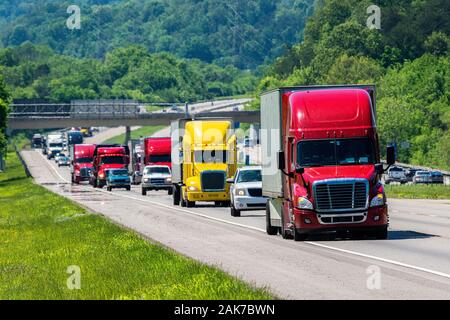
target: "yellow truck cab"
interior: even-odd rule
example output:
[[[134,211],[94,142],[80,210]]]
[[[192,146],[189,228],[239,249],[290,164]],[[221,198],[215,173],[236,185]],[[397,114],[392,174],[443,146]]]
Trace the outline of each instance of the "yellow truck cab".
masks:
[[[218,206],[228,206],[230,202],[230,186],[225,182],[229,178],[234,177],[237,167],[237,156],[236,139],[233,128],[233,121],[226,119],[202,119],[200,120],[179,120],[172,123],[172,172],[173,194],[173,203],[185,207],[194,207],[196,202],[213,202]]]

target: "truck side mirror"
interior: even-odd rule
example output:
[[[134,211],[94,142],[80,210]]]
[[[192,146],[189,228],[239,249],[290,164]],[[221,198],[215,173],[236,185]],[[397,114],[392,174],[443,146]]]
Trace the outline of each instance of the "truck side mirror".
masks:
[[[395,148],[396,147],[390,146],[388,147],[387,148],[387,163],[389,166],[394,165],[396,161]]]
[[[383,164],[376,164],[375,166],[375,170],[377,173],[378,174],[382,174],[384,173],[384,169]]]
[[[279,151],[277,155],[277,161],[278,169],[282,171],[285,170],[285,153],[283,151]]]
[[[305,172],[305,168],[300,166],[301,165],[297,165],[295,168],[296,173],[299,174],[303,174]]]

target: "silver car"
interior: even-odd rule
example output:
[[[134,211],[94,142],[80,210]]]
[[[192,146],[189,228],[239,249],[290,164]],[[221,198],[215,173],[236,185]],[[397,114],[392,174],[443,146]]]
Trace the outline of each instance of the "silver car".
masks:
[[[242,211],[259,210],[264,210],[266,207],[267,198],[262,196],[262,167],[245,167],[238,170],[234,179],[231,179],[226,182],[233,184],[230,189],[231,201],[231,215],[234,217],[239,217]]]
[[[142,180],[142,195],[147,195],[147,191],[156,190],[156,191],[161,190],[167,190],[169,195],[171,195],[173,189],[171,175],[171,169],[167,166],[161,166],[156,165],[152,166],[148,166],[144,168]]]
[[[428,184],[432,182],[431,179],[431,173],[427,171],[417,171],[413,179],[413,183],[418,184]]]

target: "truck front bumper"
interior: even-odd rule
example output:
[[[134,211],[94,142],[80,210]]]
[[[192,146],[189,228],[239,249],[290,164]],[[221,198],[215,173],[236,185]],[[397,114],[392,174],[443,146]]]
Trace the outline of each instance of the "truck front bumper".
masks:
[[[186,194],[187,200],[191,202],[195,202],[200,201],[200,202],[221,201],[229,201],[230,197],[228,192],[189,192],[189,190]]]
[[[295,209],[293,210],[295,228],[302,233],[312,233],[341,230],[343,229],[348,230],[352,229],[352,230],[368,228],[384,227],[389,224],[388,207],[386,206],[370,208],[366,211],[360,212],[338,213],[329,214],[319,213],[314,211]]]
[[[233,199],[233,204],[235,209],[238,210],[265,210],[267,201],[267,198],[261,197],[236,196]]]
[[[146,183],[142,182],[141,185],[143,189],[150,190],[169,190],[173,188],[173,185],[171,184],[158,184]]]

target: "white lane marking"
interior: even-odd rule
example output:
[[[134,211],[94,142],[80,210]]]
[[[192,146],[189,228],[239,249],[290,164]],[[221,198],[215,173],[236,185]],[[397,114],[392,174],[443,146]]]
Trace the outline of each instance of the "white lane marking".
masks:
[[[450,279],[450,274],[445,273],[425,268],[419,267],[404,263],[392,260],[348,250],[321,244],[314,242],[302,242],[305,244],[330,250],[348,254],[366,258],[373,260],[382,262],[406,268],[431,274]],[[233,222],[209,216],[192,211],[178,208],[149,200],[121,194],[108,192],[99,188],[97,191],[107,194],[111,195],[111,194],[126,198],[127,198],[153,204],[162,207],[181,212],[189,214],[224,223],[231,225],[237,226],[248,229],[264,233],[267,232],[263,229]],[[52,168],[58,175],[61,179],[67,182],[57,171],[55,167],[50,164]]]
[[[49,163],[51,168],[56,173],[60,179],[67,183],[68,183],[70,182],[63,177],[61,175],[51,163]],[[49,160],[45,158],[43,154],[38,152],[39,151],[35,151],[47,162],[49,162]]]
[[[392,260],[382,258],[353,251],[338,248],[325,245],[319,243],[309,242],[304,242],[306,243],[315,246],[331,250],[349,254],[358,256],[375,260],[395,265],[410,269],[412,269],[423,272],[432,274],[450,279],[450,275],[442,272],[432,270],[425,268],[415,266]]]

